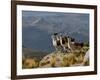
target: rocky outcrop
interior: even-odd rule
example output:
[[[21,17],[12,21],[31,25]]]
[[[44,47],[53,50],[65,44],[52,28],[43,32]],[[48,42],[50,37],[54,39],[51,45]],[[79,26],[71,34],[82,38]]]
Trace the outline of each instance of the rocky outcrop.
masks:
[[[74,53],[76,52],[72,53],[66,53],[56,52],[52,52],[52,53],[44,57],[39,63],[39,67],[43,68],[46,67],[44,68],[49,67],[63,67],[76,66],[84,66],[82,65],[81,65],[83,61],[84,57],[85,54],[83,53],[78,52]]]
[[[65,67],[80,66],[85,66],[89,65],[89,57],[87,57],[87,56],[89,52],[88,47],[87,48],[85,47],[80,50],[76,50],[73,52],[67,52],[55,51],[49,54],[48,54],[45,56],[40,60],[36,57],[31,58],[33,57],[26,57],[28,58],[23,57],[23,63],[22,61],[23,65],[23,69],[32,68],[42,68],[57,67]]]

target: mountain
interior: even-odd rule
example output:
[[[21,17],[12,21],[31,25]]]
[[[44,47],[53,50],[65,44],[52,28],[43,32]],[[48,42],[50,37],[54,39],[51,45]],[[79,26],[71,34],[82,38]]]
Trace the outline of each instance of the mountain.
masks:
[[[49,52],[55,51],[54,50],[54,48],[52,44],[51,35],[56,32],[69,35],[70,36],[76,39],[76,41],[84,42],[88,42],[89,40],[89,14],[72,13],[65,13],[57,12],[59,13],[55,12],[47,12],[31,11],[23,11],[22,14],[23,15],[22,18],[22,41],[23,45],[28,46],[26,47],[32,48],[36,50],[40,50],[46,52],[44,51]]]

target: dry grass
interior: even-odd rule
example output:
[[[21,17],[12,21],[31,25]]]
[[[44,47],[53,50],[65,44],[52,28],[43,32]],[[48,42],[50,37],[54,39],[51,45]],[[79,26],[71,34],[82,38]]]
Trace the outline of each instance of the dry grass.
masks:
[[[35,60],[37,59],[31,58],[26,58],[25,60],[24,58],[22,62],[23,66],[22,67],[23,69],[28,68],[37,68],[39,64],[39,61]]]
[[[75,50],[74,52],[66,53],[56,52],[55,54],[54,52],[48,55],[41,59],[43,60],[39,61],[35,58],[24,58],[22,64],[23,62],[23,69],[30,68],[36,68],[41,67],[39,68],[52,67],[62,67],[77,66],[85,66],[89,65],[89,61],[88,61],[84,63],[83,62],[83,61],[85,54],[89,48],[89,47],[84,46],[83,48],[79,50]]]

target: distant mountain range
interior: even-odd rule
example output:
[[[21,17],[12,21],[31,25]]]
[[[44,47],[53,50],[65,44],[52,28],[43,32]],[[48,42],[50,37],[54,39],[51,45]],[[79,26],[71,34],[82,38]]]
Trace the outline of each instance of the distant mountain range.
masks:
[[[29,48],[22,48],[23,57],[24,57],[28,58],[26,57],[33,58],[37,58],[39,60],[43,59],[42,58],[48,54],[47,52],[37,51],[34,50]]]
[[[54,50],[54,47],[52,45],[51,35],[56,32],[69,35],[70,36],[76,39],[76,41],[84,42],[88,42],[89,40],[89,14],[85,14],[73,13],[65,13],[43,12],[26,11],[23,11],[22,16],[23,14],[22,19],[22,39],[23,45],[24,45],[29,48],[31,48],[35,50],[50,52]]]

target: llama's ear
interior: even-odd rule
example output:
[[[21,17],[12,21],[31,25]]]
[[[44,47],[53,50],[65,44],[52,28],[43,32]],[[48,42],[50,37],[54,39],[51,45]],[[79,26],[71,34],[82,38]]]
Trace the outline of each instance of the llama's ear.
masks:
[[[71,38],[72,43],[74,41],[76,40],[73,38]]]
[[[58,35],[58,33],[54,33],[54,35]]]

